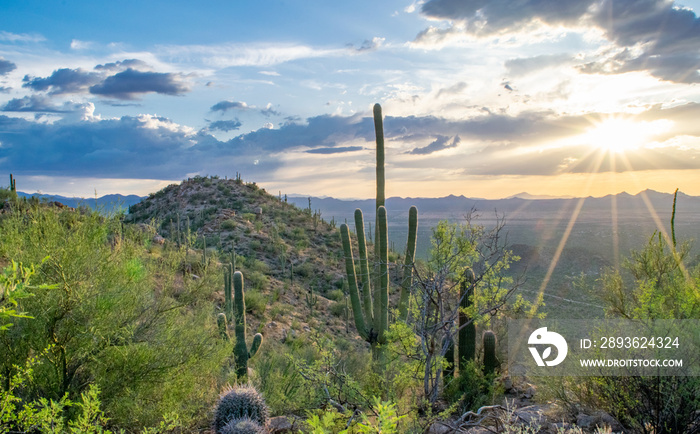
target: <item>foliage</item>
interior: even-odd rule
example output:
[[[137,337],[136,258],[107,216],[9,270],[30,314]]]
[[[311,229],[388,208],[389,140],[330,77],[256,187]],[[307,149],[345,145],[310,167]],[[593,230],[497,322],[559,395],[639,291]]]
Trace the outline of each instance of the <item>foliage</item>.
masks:
[[[33,296],[33,293],[29,290],[46,289],[50,289],[49,285],[42,285],[38,287],[33,287],[29,285],[30,278],[35,272],[34,267],[24,267],[12,260],[10,266],[4,268],[0,274],[0,332],[4,331],[11,327],[13,323],[7,322],[12,318],[31,318],[24,313],[16,310],[20,300]]]
[[[514,296],[521,283],[506,274],[512,262],[519,260],[506,246],[502,232],[504,227],[503,219],[498,219],[494,228],[488,229],[483,226],[471,224],[471,213],[463,224],[441,221],[433,230],[429,260],[425,266],[416,268],[414,291],[416,302],[412,312],[415,332],[418,338],[417,350],[412,357],[418,356],[422,366],[423,393],[430,403],[435,403],[439,396],[441,373],[447,364],[445,357],[459,329],[457,325],[460,312],[471,318],[462,327],[472,323],[488,325],[492,317],[507,312],[512,315],[515,309],[519,312],[532,308],[519,297]],[[469,281],[473,301],[469,307],[460,307],[459,287],[463,277],[469,269],[474,275]]]
[[[623,272],[616,270],[607,270],[600,279],[601,293],[608,307],[607,316],[635,319],[700,319],[700,294],[698,290],[700,279],[700,269],[688,267],[689,242],[676,246],[659,233],[654,233],[642,250],[632,252],[623,265]],[[586,404],[608,411],[625,425],[643,433],[660,432],[695,433],[700,432],[700,417],[696,411],[700,406],[700,379],[696,377],[658,377],[602,377],[588,378],[580,385],[573,385],[573,380],[566,383],[576,398]]]
[[[126,428],[153,426],[163,414],[176,413],[188,424],[215,399],[216,373],[227,355],[218,341],[211,300],[214,277],[205,272],[197,280],[181,274],[185,257],[185,250],[164,250],[157,259],[151,257],[147,250],[152,234],[127,224],[122,232],[120,216],[103,216],[96,213],[35,207],[21,212],[10,213],[0,220],[0,260],[20,262],[36,269],[31,281],[37,286],[24,286],[32,296],[19,300],[18,310],[34,318],[18,318],[12,327],[0,333],[0,374],[11,379],[33,354],[42,354],[32,377],[17,393],[22,402],[37,402],[43,398],[58,404],[63,399],[78,400],[92,383],[99,388],[105,413],[113,424]],[[64,416],[70,421],[76,420],[77,408],[70,408]]]
[[[5,389],[0,389],[0,433],[7,433],[12,432],[19,433],[39,431],[57,433],[66,432],[76,434],[109,434],[113,432],[107,429],[109,420],[101,409],[100,393],[99,386],[91,385],[82,393],[79,401],[71,401],[66,394],[58,400],[49,400],[43,397],[33,402],[25,402],[17,395],[20,390],[33,380],[34,366],[40,363],[38,358],[30,358],[23,367],[18,367],[13,377],[5,380],[9,380]],[[141,434],[160,434],[169,433],[182,427],[177,414],[167,414],[158,426],[142,428]],[[75,410],[73,420],[67,420],[66,416],[72,406]]]

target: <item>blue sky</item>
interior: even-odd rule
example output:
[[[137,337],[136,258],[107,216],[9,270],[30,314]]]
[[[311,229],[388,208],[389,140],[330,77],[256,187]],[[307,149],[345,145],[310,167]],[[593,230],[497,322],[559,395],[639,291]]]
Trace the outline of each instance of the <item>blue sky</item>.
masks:
[[[700,28],[698,0],[679,3],[657,0],[491,0],[429,0],[368,2],[280,1],[236,2],[86,2],[4,1],[0,6],[0,176],[16,175],[19,190],[86,196],[120,193],[145,194],[193,175],[233,176],[237,172],[273,192],[371,198],[374,187],[374,150],[371,108],[376,101],[383,105],[387,143],[387,193],[392,196],[444,196],[450,194],[494,198],[520,193],[583,196],[652,189],[700,195]]]

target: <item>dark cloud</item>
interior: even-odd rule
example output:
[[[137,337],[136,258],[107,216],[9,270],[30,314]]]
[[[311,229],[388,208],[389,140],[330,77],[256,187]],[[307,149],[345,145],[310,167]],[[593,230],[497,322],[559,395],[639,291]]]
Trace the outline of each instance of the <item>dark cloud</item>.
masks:
[[[93,69],[97,70],[101,70],[110,72],[121,71],[129,68],[139,70],[146,70],[150,69],[147,63],[137,59],[126,59],[124,60],[106,64],[102,65],[98,65]]]
[[[63,68],[54,71],[51,76],[44,78],[25,76],[23,79],[24,82],[23,87],[38,91],[49,91],[49,95],[55,95],[73,93],[85,93],[92,86],[100,82],[102,78],[102,74],[83,70],[82,68],[74,69]]]
[[[107,78],[102,83],[89,87],[90,93],[103,96],[126,100],[136,99],[138,94],[151,93],[151,92],[169,95],[180,95],[190,90],[182,74],[149,72],[144,72],[129,68],[125,70]]]
[[[1,57],[0,58],[0,76],[6,75],[17,68],[16,66],[17,65],[12,62]]]
[[[65,108],[54,105],[49,98],[39,95],[31,95],[20,98],[15,98],[6,103],[0,110],[6,112],[34,112],[57,113],[64,113],[66,112]]]
[[[468,87],[467,83],[463,82],[459,82],[451,86],[445,88],[441,88],[436,94],[436,98],[440,99],[443,95],[450,96],[458,94],[464,90]]]
[[[249,106],[245,102],[229,101],[222,101],[217,103],[210,108],[211,111],[218,111],[225,112],[229,110],[248,110]]]
[[[385,38],[380,38],[376,37],[370,40],[364,40],[362,44],[358,47],[356,47],[352,44],[348,44],[347,46],[357,52],[373,51],[380,47]]]
[[[0,116],[0,156],[6,165],[17,172],[31,175],[97,177],[167,179],[182,179],[190,173],[204,172],[211,173],[231,173],[232,166],[261,181],[279,166],[279,162],[264,152],[245,149],[236,141],[223,142],[204,132],[193,134],[190,129],[181,127],[164,118],[145,116],[72,123],[38,123],[19,118]]]
[[[243,111],[256,111],[267,117],[274,116],[279,116],[282,114],[274,109],[270,103],[264,108],[259,108],[255,106],[251,106],[244,102],[224,100],[217,103],[210,108],[210,111],[214,112],[218,111],[224,113],[230,110]]]
[[[303,123],[289,122],[276,129],[260,129],[222,142],[210,134],[211,126],[195,133],[166,119],[146,115],[105,120],[81,116],[91,107],[53,107],[53,110],[74,110],[76,121],[47,123],[32,122],[25,119],[0,116],[0,157],[5,165],[25,174],[92,176],[122,178],[180,179],[191,173],[231,173],[231,166],[263,183],[282,163],[284,151],[303,151],[311,159],[314,154],[336,154],[360,151],[364,147],[372,149],[375,135],[371,116],[354,115],[346,117],[325,115],[309,118]],[[560,117],[550,112],[524,112],[513,116],[486,112],[467,119],[445,119],[434,116],[412,117],[385,117],[384,128],[389,149],[395,155],[396,147],[412,143],[427,143],[402,157],[400,165],[428,171],[436,168],[460,171],[472,175],[542,175],[629,170],[619,158],[612,164],[614,154],[603,155],[586,143],[544,148],[540,144],[566,138],[566,144],[609,115],[592,113]],[[678,169],[700,168],[700,151],[673,146],[629,152],[625,155],[633,170]],[[700,137],[700,104],[686,104],[674,107],[652,106],[643,108],[638,114],[626,116],[631,121],[653,121],[665,119],[674,123],[673,133],[653,138],[660,142],[678,135]],[[20,109],[29,107],[32,101],[13,102]],[[436,151],[454,147],[448,158]],[[34,109],[38,109],[41,101],[36,99]]]
[[[571,60],[571,56],[566,54],[550,54],[546,55],[542,55],[526,58],[520,58],[510,59],[505,62],[505,66],[507,70],[508,75],[512,77],[517,77],[526,75],[539,70],[554,66],[556,66]]]
[[[461,141],[459,136],[454,137],[450,143],[450,137],[446,136],[438,136],[436,140],[424,147],[414,149],[408,152],[409,154],[418,155],[425,155],[440,151],[445,149],[452,148],[456,147]]]
[[[526,0],[515,2],[508,0],[430,0],[422,5],[422,13],[431,18],[451,20],[463,22],[467,27],[467,32],[481,36],[486,36],[506,32],[517,31],[532,23],[535,19],[550,25],[558,25],[575,24],[595,1],[591,0]]]
[[[526,0],[515,2],[504,0],[430,0],[422,5],[422,13],[431,18],[452,21],[451,25],[443,29],[430,28],[418,34],[416,42],[438,41],[452,34],[464,32],[476,36],[490,36],[526,30],[538,22],[554,26],[591,27],[601,29],[608,40],[612,42],[620,49],[608,56],[581,66],[581,71],[588,73],[617,74],[633,71],[645,71],[662,80],[681,83],[700,83],[700,18],[691,10],[678,7],[670,0]],[[507,61],[506,66],[513,75],[524,74],[542,66],[548,66],[562,60],[555,57],[539,56],[539,58]]]
[[[225,120],[215,121],[210,123],[207,128],[210,130],[217,130],[226,132],[230,131],[237,130],[241,127],[242,123],[238,119],[234,120]]]
[[[318,154],[334,154],[341,153],[354,152],[359,151],[365,149],[361,146],[349,146],[345,147],[334,147],[336,148],[331,147],[311,149],[306,151],[307,153]]]

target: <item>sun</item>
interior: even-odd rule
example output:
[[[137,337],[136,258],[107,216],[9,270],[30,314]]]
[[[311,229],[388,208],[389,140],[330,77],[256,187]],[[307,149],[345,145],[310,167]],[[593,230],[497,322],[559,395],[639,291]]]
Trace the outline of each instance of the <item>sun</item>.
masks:
[[[672,126],[672,122],[667,120],[645,121],[636,121],[629,119],[612,117],[595,124],[586,131],[581,137],[589,146],[613,153],[622,153],[636,150],[649,145],[653,142],[655,137],[669,130]]]

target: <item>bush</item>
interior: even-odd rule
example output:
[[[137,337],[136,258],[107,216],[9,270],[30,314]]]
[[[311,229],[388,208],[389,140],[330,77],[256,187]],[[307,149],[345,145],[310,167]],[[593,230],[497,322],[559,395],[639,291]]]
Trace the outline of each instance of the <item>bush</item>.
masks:
[[[129,429],[157,424],[163,414],[178,413],[187,424],[202,416],[208,403],[215,399],[216,387],[202,388],[201,384],[216,384],[216,377],[228,351],[220,345],[213,317],[212,288],[219,287],[213,275],[204,274],[197,280],[179,278],[177,269],[184,259],[184,252],[167,250],[156,260],[149,255],[145,247],[149,235],[128,225],[122,236],[120,218],[38,207],[23,214],[4,215],[0,220],[0,262],[16,261],[36,269],[32,283],[38,286],[26,288],[33,296],[20,300],[20,307],[30,318],[18,318],[0,340],[0,371],[8,379],[35,354],[43,354],[31,380],[18,393],[23,402],[34,402],[41,398],[78,400],[91,383],[100,388],[104,411],[111,417],[111,424]]]

